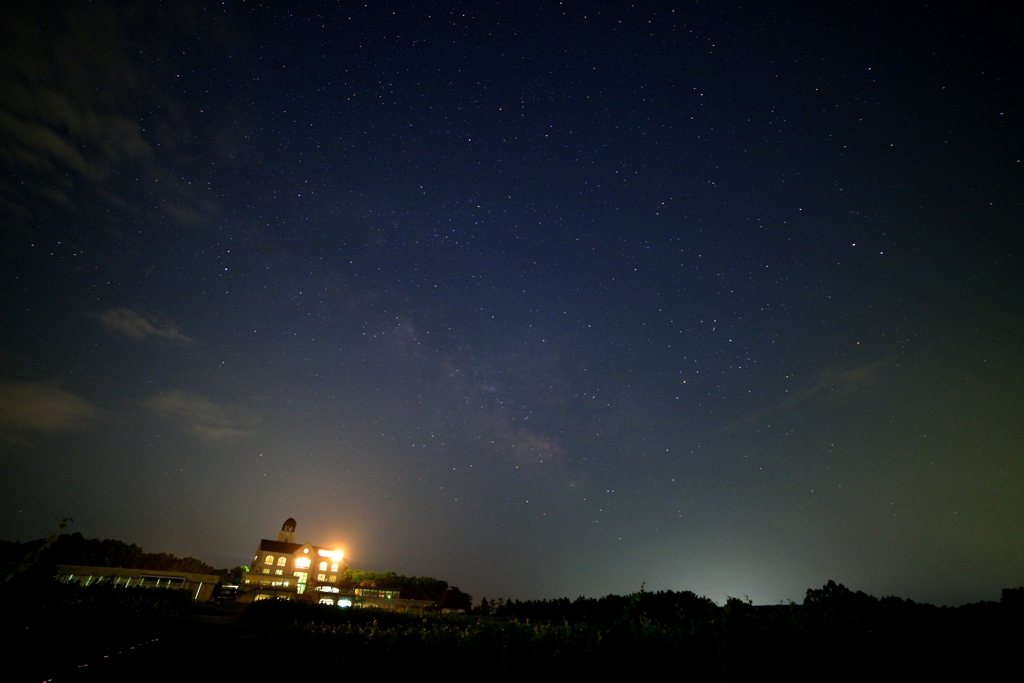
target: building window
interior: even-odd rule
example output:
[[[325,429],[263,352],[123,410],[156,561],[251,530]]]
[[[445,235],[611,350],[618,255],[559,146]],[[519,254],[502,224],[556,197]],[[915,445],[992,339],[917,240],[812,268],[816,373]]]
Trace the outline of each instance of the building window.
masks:
[[[278,558],[277,565],[282,567],[286,565],[287,559],[286,557],[282,556]]]
[[[336,582],[337,577],[335,575],[331,575],[329,578],[329,582]]]
[[[310,559],[307,557],[300,557],[295,560],[295,568],[302,569],[309,568],[311,563]]]
[[[328,563],[325,561],[319,563],[319,570],[322,571],[326,571]]]
[[[333,572],[337,572],[339,568],[339,564],[335,562],[336,563],[332,563],[331,567],[331,571]]]
[[[321,582],[326,580],[326,575],[321,573],[317,575],[317,580]]]
[[[270,572],[271,571],[267,568],[263,568],[262,571],[263,574],[269,574]]]
[[[272,555],[267,555],[265,558],[264,563],[268,565],[272,565],[274,560],[274,556]]]
[[[275,569],[275,574],[281,576],[279,575],[283,575],[283,570],[279,569],[277,569],[276,571]]]

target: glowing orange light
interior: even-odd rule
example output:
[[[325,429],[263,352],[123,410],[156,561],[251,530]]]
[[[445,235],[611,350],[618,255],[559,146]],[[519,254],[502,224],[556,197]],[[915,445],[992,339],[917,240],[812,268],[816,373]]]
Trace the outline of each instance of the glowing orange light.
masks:
[[[343,551],[339,550],[329,550],[319,549],[318,554],[322,557],[327,557],[336,562],[340,561],[344,555]]]

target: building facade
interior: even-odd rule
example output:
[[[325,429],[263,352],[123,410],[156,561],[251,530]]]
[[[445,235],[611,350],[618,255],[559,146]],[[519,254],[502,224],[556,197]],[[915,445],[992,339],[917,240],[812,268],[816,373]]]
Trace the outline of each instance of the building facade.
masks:
[[[295,543],[296,520],[289,518],[284,524],[276,540],[262,539],[256,551],[250,571],[244,575],[238,588],[237,601],[248,602],[266,599],[298,599],[332,605],[337,604],[340,598],[340,588],[347,566],[344,561],[344,554],[341,550],[312,545],[311,543]]]
[[[220,582],[221,576],[190,573],[113,567],[102,567],[67,565],[59,565],[57,576],[59,581],[90,585],[103,584],[119,587],[172,589],[187,591],[195,601],[205,602],[212,599],[215,586]]]

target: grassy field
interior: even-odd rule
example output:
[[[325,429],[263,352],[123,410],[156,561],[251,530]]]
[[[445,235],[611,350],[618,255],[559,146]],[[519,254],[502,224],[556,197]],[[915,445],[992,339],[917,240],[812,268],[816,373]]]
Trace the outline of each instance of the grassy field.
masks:
[[[511,679],[531,675],[572,676],[574,680],[606,680],[611,676],[676,674],[729,679],[769,674],[801,679],[879,673],[912,675],[926,673],[984,675],[1016,661],[1024,613],[1011,599],[947,609],[894,598],[877,599],[833,584],[809,592],[803,604],[756,606],[734,599],[722,607],[688,592],[643,592],[625,596],[503,603],[493,614],[408,616],[374,609],[343,609],[303,603],[265,601],[245,607],[193,605],[183,593],[163,590],[68,586],[37,578],[4,585],[5,612],[4,655],[8,661],[27,662],[24,680],[137,680],[159,671],[158,678],[200,680],[288,674],[298,666],[331,679],[350,674],[401,676],[433,671]]]

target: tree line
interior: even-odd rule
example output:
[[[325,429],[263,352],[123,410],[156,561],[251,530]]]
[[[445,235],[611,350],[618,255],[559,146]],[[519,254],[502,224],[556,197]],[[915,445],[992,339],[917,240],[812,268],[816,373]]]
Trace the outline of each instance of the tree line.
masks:
[[[194,557],[181,557],[168,553],[146,553],[142,547],[112,539],[86,539],[78,532],[68,534],[60,534],[55,540],[41,539],[25,542],[0,541],[0,566],[21,562],[23,558],[34,554],[49,542],[39,559],[51,565],[80,565],[102,567],[114,567],[207,574],[227,575],[231,570],[216,568]]]

